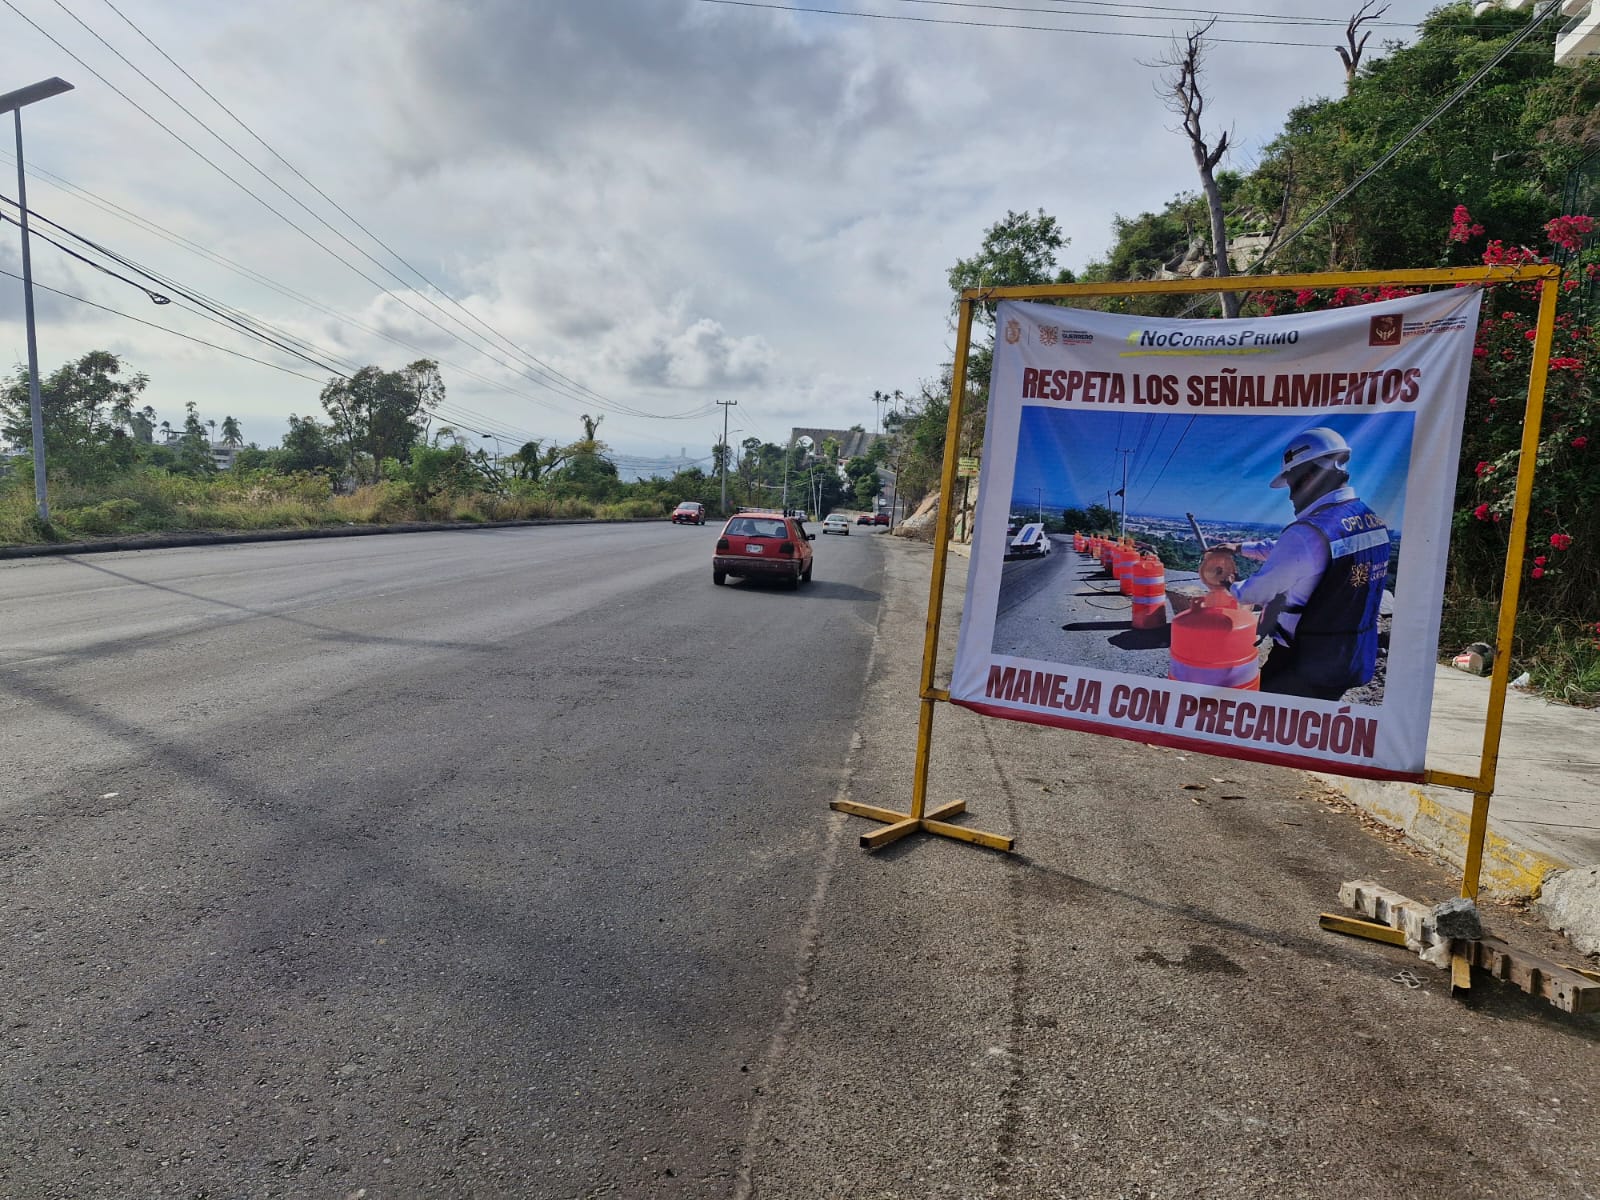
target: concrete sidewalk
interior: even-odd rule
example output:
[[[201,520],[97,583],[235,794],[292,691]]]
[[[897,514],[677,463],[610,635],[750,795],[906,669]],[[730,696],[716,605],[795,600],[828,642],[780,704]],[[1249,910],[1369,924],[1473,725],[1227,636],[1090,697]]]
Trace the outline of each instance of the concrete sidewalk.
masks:
[[[1567,934],[1584,953],[1600,953],[1600,756],[1600,712],[1551,703],[1515,689],[1509,689],[1481,876],[1484,891],[1506,897],[1538,897],[1537,907],[1551,926]],[[1326,776],[1325,780],[1379,820],[1404,831],[1410,840],[1458,867],[1464,866],[1472,794],[1449,788]],[[1479,770],[1490,689],[1489,679],[1442,666],[1437,668],[1427,759],[1429,768],[1471,775]]]

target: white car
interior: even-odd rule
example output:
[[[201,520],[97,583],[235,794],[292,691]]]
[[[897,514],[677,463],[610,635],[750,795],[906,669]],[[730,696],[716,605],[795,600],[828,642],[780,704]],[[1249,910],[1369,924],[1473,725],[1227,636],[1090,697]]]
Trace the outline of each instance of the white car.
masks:
[[[1049,554],[1052,548],[1052,542],[1041,523],[1029,523],[1023,525],[1011,541],[1004,557],[1009,558],[1040,557]]]
[[[850,522],[848,517],[839,513],[832,513],[822,522],[822,533],[838,533],[848,536],[850,532]]]

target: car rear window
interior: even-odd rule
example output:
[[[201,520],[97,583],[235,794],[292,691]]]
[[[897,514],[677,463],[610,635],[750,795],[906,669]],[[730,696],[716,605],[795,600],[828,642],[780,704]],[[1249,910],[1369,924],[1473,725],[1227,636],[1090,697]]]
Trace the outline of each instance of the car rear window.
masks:
[[[784,538],[790,535],[785,521],[777,519],[747,518],[738,518],[730,522],[727,533],[737,536],[772,538]]]

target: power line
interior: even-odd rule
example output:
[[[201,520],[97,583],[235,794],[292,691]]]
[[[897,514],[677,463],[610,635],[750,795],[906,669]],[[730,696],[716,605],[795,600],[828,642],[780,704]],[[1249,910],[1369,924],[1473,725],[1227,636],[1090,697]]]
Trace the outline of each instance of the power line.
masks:
[[[330,257],[339,262],[412,314],[426,321],[448,337],[489,360],[566,399],[640,418],[667,419],[686,419],[704,414],[699,412],[684,414],[653,414],[598,397],[592,393],[587,396],[578,394],[576,385],[543,377],[551,372],[544,368],[534,371],[524,366],[508,364],[480,345],[475,345],[413,306],[306,230],[226,170],[131,97],[16,7],[12,0],[0,0],[8,8],[122,99],[209,166]],[[69,16],[128,65],[165,97],[255,171],[305,208],[303,204],[157,84],[90,27],[55,0]],[[553,405],[528,397],[532,401],[554,409]],[[424,301],[437,308],[431,299],[421,296]]]
[[[1144,503],[1164,475],[1193,425],[1197,417],[1191,416],[1173,447],[1157,476],[1141,496],[1139,504]]]
[[[1105,20],[1167,22],[1173,18],[1153,13],[1169,13],[1187,20],[1197,20],[1203,16],[1214,23],[1277,26],[1308,26],[1342,30],[1347,24],[1347,18],[1283,15],[1235,12],[1223,16],[1223,10],[1207,9],[1200,11],[1167,6],[1096,3],[1092,0],[1055,0],[1061,7],[1045,8],[987,2],[983,0],[893,0],[897,3],[933,7],[1060,15],[1084,16]],[[1414,24],[1398,22],[1366,22],[1380,26],[1414,29]],[[1094,9],[1125,9],[1153,10],[1153,12],[1099,12]],[[1066,7],[1067,4],[1086,4],[1091,7]]]
[[[1553,15],[1560,10],[1562,0],[1550,0],[1543,12],[1537,12],[1519,32],[1472,76],[1350,184],[1322,205],[1281,241],[1271,247],[1252,264],[1248,274],[1259,275],[1266,262],[1317,223],[1392,160],[1441,116],[1450,109]],[[1210,304],[1211,300],[1207,297],[1188,306],[1179,313],[1180,318]]]
[[[122,219],[283,295],[304,304],[345,324],[427,358],[435,358],[443,365],[517,398],[546,407],[550,406],[526,393],[442,356],[433,355],[417,344],[371,326],[229,259],[144,217],[40,168],[28,166],[28,173],[51,182]],[[120,258],[91,240],[41,215],[30,206],[30,220],[41,222],[87,245]],[[178,287],[160,274],[143,268],[135,268],[167,286]],[[341,357],[319,348],[318,353],[337,359]],[[0,152],[0,157],[14,162],[14,157]]]
[[[606,399],[586,386],[568,377],[531,353],[523,351],[510,340],[472,312],[380,238],[352,214],[313,182],[269,144],[252,128],[175,60],[138,25],[128,17],[110,0],[102,1],[154,50],[279,162],[369,238],[426,284],[431,287],[514,352],[522,354],[558,378],[567,381],[598,400]]]
[[[1172,34],[1068,27],[1056,25],[1036,25],[916,16],[892,13],[875,13],[808,6],[771,3],[760,0],[696,0],[702,3],[744,8],[838,16],[869,20],[898,21],[926,24],[1089,35],[1094,36],[1121,37],[1170,41]],[[1327,44],[1239,38],[1209,38],[1212,43],[1246,45],[1325,49]]]
[[[35,281],[33,287],[112,314],[134,322],[248,361],[253,362],[314,383],[322,382],[277,364],[247,355],[150,321],[145,320],[73,294],[41,284]],[[0,268],[0,273],[14,279],[21,280],[22,276]]]

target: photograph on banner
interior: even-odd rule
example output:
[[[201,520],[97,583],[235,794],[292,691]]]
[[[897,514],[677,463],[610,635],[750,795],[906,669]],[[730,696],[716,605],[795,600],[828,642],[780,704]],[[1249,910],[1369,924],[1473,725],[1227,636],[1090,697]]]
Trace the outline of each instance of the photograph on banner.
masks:
[[[1201,321],[1123,316],[1018,301],[1000,304],[968,590],[951,690],[952,701],[992,715],[1355,775],[1416,779],[1423,769],[1461,421],[1481,290],[1455,290],[1294,316]]]

